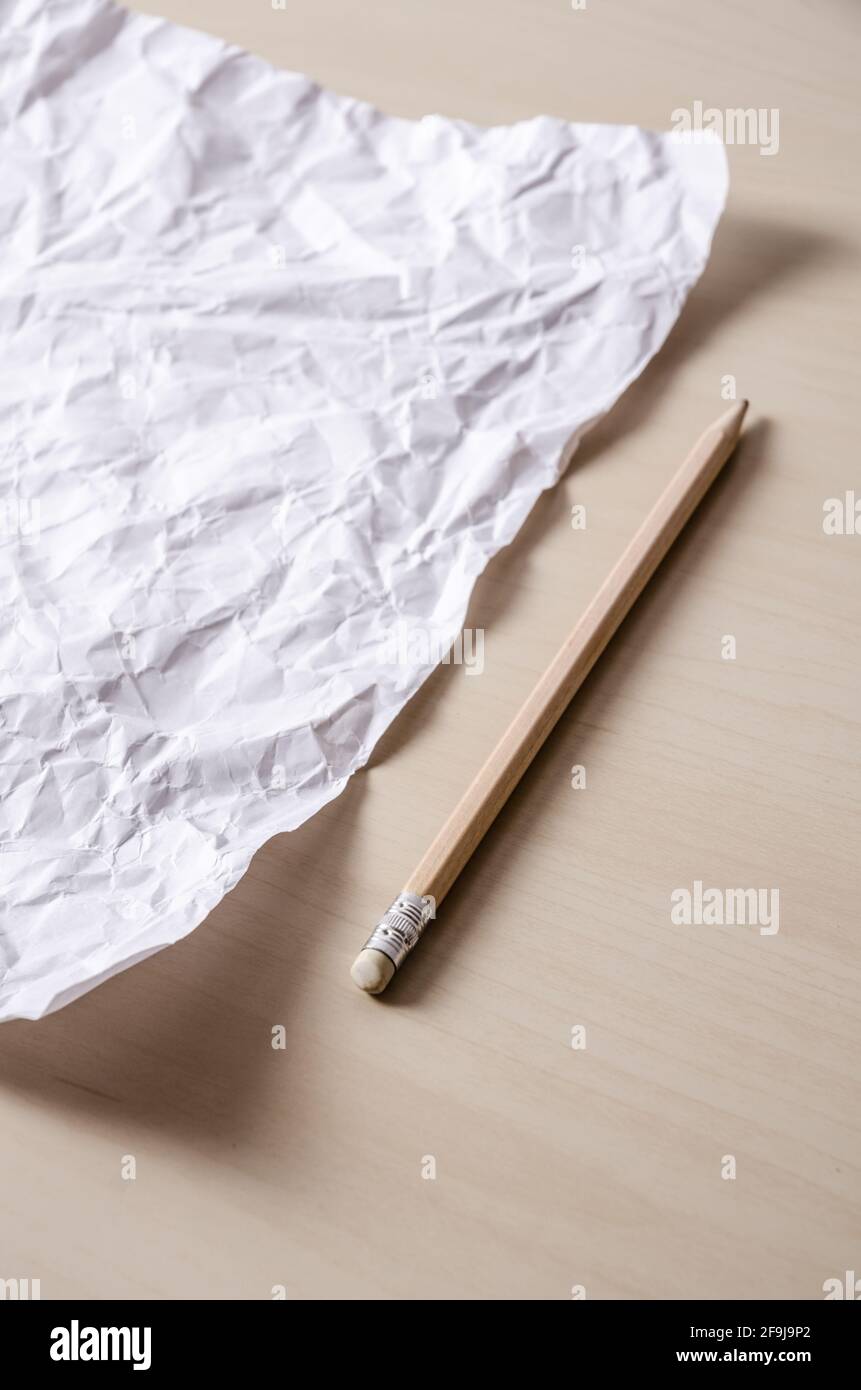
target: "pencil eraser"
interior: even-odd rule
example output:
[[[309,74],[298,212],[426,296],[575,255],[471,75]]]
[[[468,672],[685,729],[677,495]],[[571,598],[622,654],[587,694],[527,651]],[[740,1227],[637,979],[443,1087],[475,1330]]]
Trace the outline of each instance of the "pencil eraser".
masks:
[[[360,989],[371,994],[379,994],[385,989],[395,972],[395,966],[391,959],[382,952],[372,949],[362,949],[351,968],[351,978]]]

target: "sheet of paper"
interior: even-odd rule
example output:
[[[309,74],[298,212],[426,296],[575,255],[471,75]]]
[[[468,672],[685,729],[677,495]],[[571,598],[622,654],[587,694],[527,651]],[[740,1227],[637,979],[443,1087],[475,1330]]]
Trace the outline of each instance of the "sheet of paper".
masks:
[[[336,796],[460,630],[475,577],[517,531],[542,489],[554,485],[564,452],[613,403],[661,345],[705,263],[727,188],[724,150],[631,128],[571,124],[544,116],[491,130],[434,115],[417,122],[394,118],[214,39],[100,0],[1,0],[0,333],[0,604],[0,1018],[39,1017],[192,930],[239,879],[261,842],[304,821]]]

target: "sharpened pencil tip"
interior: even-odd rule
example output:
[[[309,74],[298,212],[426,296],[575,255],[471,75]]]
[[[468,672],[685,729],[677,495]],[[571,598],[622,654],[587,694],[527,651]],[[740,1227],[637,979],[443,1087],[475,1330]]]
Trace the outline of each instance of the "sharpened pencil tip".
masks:
[[[715,423],[722,433],[729,436],[737,437],[740,432],[749,404],[748,399],[742,399],[730,407]]]

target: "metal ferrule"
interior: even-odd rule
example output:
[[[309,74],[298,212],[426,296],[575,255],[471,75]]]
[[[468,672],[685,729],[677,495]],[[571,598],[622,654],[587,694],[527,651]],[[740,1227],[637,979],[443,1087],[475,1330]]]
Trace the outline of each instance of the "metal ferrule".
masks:
[[[411,892],[402,892],[384,915],[366,942],[364,948],[380,951],[390,959],[397,969],[411,951],[421,936],[427,924],[435,916],[433,898],[423,898]]]

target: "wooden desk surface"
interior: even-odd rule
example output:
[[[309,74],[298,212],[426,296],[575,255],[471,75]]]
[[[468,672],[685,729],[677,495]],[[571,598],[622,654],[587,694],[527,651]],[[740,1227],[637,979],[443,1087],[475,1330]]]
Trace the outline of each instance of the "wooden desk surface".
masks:
[[[569,1299],[576,1284],[591,1298],[821,1298],[823,1281],[861,1267],[859,1216],[859,610],[861,535],[825,535],[822,502],[861,487],[858,446],[859,232],[857,79],[861,14],[849,1],[591,0],[578,12],[566,0],[292,1],[280,12],[266,0],[152,0],[146,7],[210,30],[403,116],[437,110],[491,124],[539,113],[667,129],[678,106],[779,108],[779,153],[731,147],[731,200],[707,271],[664,352],[581,449],[567,475],[478,584],[468,625],[486,628],[486,673],[478,680],[441,667],[340,799],[300,831],[265,845],[244,881],[195,934],[42,1022],[0,1028],[0,1277],[40,1277],[43,1297],[268,1298],[279,1284],[295,1299]],[[382,1002],[359,995],[347,977],[353,955],[702,426],[721,410],[721,379],[730,373],[752,402],[751,427],[739,455],[607,653],[441,911],[440,921]],[[780,929],[672,925],[669,893],[693,885],[779,888]],[[573,503],[586,504],[587,529],[571,530]],[[586,766],[586,789],[571,788],[572,765]],[[723,636],[736,637],[736,660],[721,659]],[[282,1024],[288,1045],[273,1051],[271,1028]],[[122,1178],[124,1155],[136,1158],[136,1180]]]

